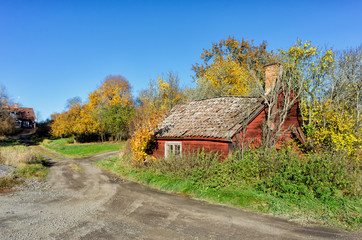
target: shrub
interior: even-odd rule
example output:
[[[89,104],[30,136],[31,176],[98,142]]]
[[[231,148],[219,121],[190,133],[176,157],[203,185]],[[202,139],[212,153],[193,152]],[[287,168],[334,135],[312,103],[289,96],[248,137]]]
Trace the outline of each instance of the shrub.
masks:
[[[212,154],[201,151],[185,155],[181,158],[175,156],[167,158],[158,159],[152,162],[148,167],[161,174],[189,180],[201,189],[213,189],[218,190],[225,187],[234,187],[239,188],[246,185],[254,186],[257,190],[269,193],[278,197],[299,198],[312,197],[324,200],[337,196],[358,196],[360,192],[361,177],[358,163],[350,159],[347,154],[333,152],[317,153],[311,153],[306,155],[302,155],[291,146],[284,146],[280,149],[271,148],[269,149],[258,149],[250,150],[242,156],[240,152],[237,152],[231,157],[220,163],[218,154]]]
[[[291,148],[283,148],[279,150],[271,149],[249,153],[253,159],[260,162],[253,175],[259,174],[259,180],[255,182],[256,188],[263,191],[268,192],[276,196],[298,198],[303,197],[314,197],[322,199],[327,199],[328,197],[340,195],[360,195],[360,181],[358,164],[349,158],[346,154],[329,152],[319,153],[311,153],[303,156],[298,154]],[[252,155],[264,156],[256,158]]]

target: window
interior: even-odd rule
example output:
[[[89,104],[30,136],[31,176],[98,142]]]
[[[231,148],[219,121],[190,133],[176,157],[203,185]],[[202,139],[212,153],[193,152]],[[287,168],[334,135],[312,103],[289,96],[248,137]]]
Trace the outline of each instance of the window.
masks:
[[[29,122],[28,121],[24,121],[23,124],[24,127],[29,127]]]
[[[165,157],[171,156],[172,155],[177,156],[181,156],[182,154],[182,146],[181,142],[166,142],[165,147]]]

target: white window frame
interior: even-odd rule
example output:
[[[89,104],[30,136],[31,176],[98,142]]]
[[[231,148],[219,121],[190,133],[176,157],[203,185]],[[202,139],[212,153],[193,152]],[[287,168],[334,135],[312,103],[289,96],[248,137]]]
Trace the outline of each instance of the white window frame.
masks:
[[[175,145],[180,146],[180,152],[179,156],[182,157],[182,142],[165,142],[165,156],[166,158],[169,157],[168,148],[170,145],[177,146]]]

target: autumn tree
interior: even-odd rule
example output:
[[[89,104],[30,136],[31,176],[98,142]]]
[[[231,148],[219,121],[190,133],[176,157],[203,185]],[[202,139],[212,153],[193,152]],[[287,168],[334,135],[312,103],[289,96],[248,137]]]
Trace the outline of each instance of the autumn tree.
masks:
[[[119,104],[114,104],[116,105],[110,106],[107,108],[103,108],[101,115],[100,124],[102,124],[102,129],[104,129],[106,133],[112,135],[115,140],[119,140],[126,139],[129,137],[129,123],[133,116],[135,111],[134,107],[129,106],[125,107]]]
[[[10,135],[14,133],[15,129],[15,121],[10,115],[7,109],[6,108],[6,104],[9,103],[9,99],[6,88],[4,86],[0,85],[0,136],[3,135]]]
[[[93,92],[89,96],[89,102],[92,107],[100,107],[102,108],[117,105],[119,104],[123,106],[129,106],[133,104],[131,92],[131,86],[126,78],[122,76],[118,75],[114,76],[109,74],[102,83],[100,87],[99,87]]]
[[[254,78],[250,76],[250,69],[253,75],[259,76],[263,76],[263,66],[268,63],[273,59],[273,55],[265,50],[267,45],[265,41],[258,46],[254,46],[253,41],[243,40],[239,41],[232,37],[229,38],[220,40],[219,43],[212,43],[211,49],[204,49],[204,52],[200,56],[203,62],[202,64],[197,63],[192,66],[192,70],[195,72],[194,79],[198,86],[194,90],[190,92],[192,99],[221,96],[226,95],[250,95],[256,83]],[[258,81],[264,82],[264,77],[260,77]]]
[[[126,78],[119,75],[117,76],[109,75],[96,90],[89,95],[89,104],[92,109],[92,115],[96,122],[98,123],[97,130],[101,136],[102,142],[106,135],[111,135],[116,139],[127,138],[128,134],[128,125],[134,111],[134,104],[131,93],[131,86]]]
[[[91,115],[92,109],[89,103],[83,105],[79,99],[80,98],[74,98],[67,101],[67,111],[60,113],[53,114],[52,117],[51,131],[52,135],[60,137],[61,136],[74,136],[74,142],[81,141],[81,142],[86,140],[88,135],[95,133],[98,125]]]
[[[58,137],[62,137],[65,133],[64,128],[66,121],[66,119],[65,112],[61,113],[53,113],[51,116],[51,129],[50,131],[51,135]]]
[[[65,109],[68,110],[72,108],[74,106],[78,105],[82,105],[83,103],[81,98],[77,96],[78,97],[74,97],[67,100],[66,103]]]
[[[355,48],[351,48],[341,51],[337,51],[335,55],[335,60],[332,65],[331,70],[324,83],[324,88],[315,104],[309,107],[311,113],[309,116],[311,120],[307,126],[306,124],[306,129],[316,145],[324,149],[348,152],[351,156],[356,154],[362,145],[361,115],[362,85],[362,46]]]
[[[326,92],[326,96],[331,99],[332,102],[339,105],[344,104],[349,108],[351,113],[353,112],[354,116],[354,120],[355,130],[358,131],[361,127],[362,94],[362,44],[358,48],[351,48],[341,51],[336,52],[336,60],[333,66],[333,70],[331,76],[328,88]]]
[[[148,89],[142,91],[138,98],[138,107],[134,118],[132,122],[133,126],[133,134],[131,140],[130,140],[135,161],[141,164],[145,161],[153,146],[154,134],[157,128],[157,125],[174,106],[185,100],[185,95],[182,88],[180,86],[180,82],[178,76],[171,72],[159,77],[156,82],[155,80],[150,80]]]
[[[267,147],[274,146],[277,142],[279,138],[284,132],[291,129],[284,129],[284,124],[290,110],[297,102],[301,102],[301,106],[304,113],[304,118],[308,119],[313,107],[315,106],[317,100],[320,96],[324,81],[328,73],[333,62],[333,54],[331,50],[320,51],[317,46],[312,46],[310,42],[303,42],[298,39],[297,43],[286,51],[279,49],[278,60],[278,68],[276,85],[266,93],[264,84],[257,80],[261,77],[256,75],[254,71],[250,71],[257,84],[257,89],[259,93],[259,97],[262,98],[267,106],[267,120],[264,126],[263,137],[263,145]]]
[[[53,121],[51,129],[52,134],[56,136],[73,135],[75,140],[85,141],[95,134],[100,134],[102,141],[103,141],[107,135],[113,136],[114,139],[119,140],[128,136],[128,125],[134,111],[134,105],[130,91],[131,87],[127,79],[121,76],[115,76],[109,75],[95,91],[90,94],[86,103],[83,103],[79,97],[72,98],[67,100],[66,111],[51,116]]]
[[[285,130],[283,126],[288,112],[295,103],[299,101],[304,123],[304,127],[311,149],[345,152],[354,157],[362,144],[360,125],[361,119],[360,115],[361,89],[361,48],[347,50],[334,54],[331,49],[321,49],[308,42],[303,42],[298,40],[296,44],[287,50],[280,50],[278,55],[280,68],[276,85],[269,94],[264,95],[264,85],[258,84],[260,95],[267,105],[267,121],[264,127],[264,146],[274,146],[279,137]]]

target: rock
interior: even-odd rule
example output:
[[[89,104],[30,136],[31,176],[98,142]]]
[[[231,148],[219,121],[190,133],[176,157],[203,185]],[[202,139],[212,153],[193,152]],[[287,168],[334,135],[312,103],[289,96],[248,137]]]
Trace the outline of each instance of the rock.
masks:
[[[11,175],[12,172],[16,172],[17,170],[16,168],[9,166],[1,164],[0,165],[0,177],[2,176],[6,176]]]

